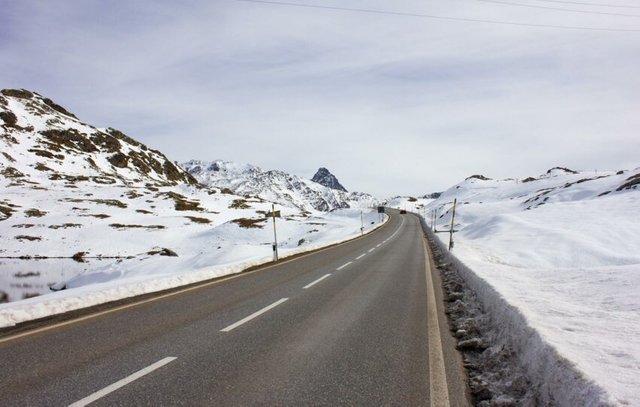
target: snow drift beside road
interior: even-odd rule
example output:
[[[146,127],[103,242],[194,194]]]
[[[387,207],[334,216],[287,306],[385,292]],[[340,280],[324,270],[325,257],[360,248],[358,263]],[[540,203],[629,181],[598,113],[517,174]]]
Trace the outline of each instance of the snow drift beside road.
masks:
[[[122,260],[77,276],[64,283],[68,289],[16,302],[0,305],[0,328],[14,325],[23,322],[125,298],[163,290],[237,273],[251,267],[267,263],[272,260],[271,240],[272,230],[255,229],[247,231],[229,223],[202,233],[199,237],[186,237],[183,241],[201,254],[187,257],[152,257]],[[347,209],[328,214],[318,215],[308,219],[317,229],[310,238],[308,223],[282,221],[279,226],[282,243],[279,250],[281,259],[294,255],[349,240],[360,235],[361,211]],[[366,234],[381,226],[377,212],[369,211],[364,216]],[[210,242],[228,240],[227,250],[216,250],[211,248]],[[312,240],[303,245],[300,240],[304,238]]]
[[[426,208],[439,210],[438,226],[443,229],[450,222],[451,202],[457,197],[455,247],[453,253],[478,279],[472,286],[485,282],[523,315],[526,321],[559,355],[575,365],[576,370],[608,392],[614,404],[640,406],[640,298],[637,291],[640,286],[640,194],[637,188],[640,170],[617,172],[574,172],[564,169],[554,169],[538,178],[520,182],[516,180],[491,180],[480,177],[470,178],[450,189]],[[522,355],[533,372],[545,354]],[[479,293],[488,308],[493,308],[490,295]],[[448,241],[448,235],[439,234],[441,241]],[[509,325],[514,321],[498,321]],[[522,336],[528,331],[521,327]],[[572,389],[566,388],[567,398]],[[528,338],[515,338],[524,342]]]

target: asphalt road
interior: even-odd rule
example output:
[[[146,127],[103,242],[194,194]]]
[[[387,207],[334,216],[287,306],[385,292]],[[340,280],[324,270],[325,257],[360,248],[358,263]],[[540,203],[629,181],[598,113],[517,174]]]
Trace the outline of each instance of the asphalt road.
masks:
[[[461,362],[442,314],[441,293],[436,275],[434,285],[418,219],[414,216],[394,214],[384,227],[355,241],[246,274],[106,314],[15,338],[0,339],[0,402],[3,406],[160,405],[216,406],[257,405],[343,405],[460,406],[468,404]]]

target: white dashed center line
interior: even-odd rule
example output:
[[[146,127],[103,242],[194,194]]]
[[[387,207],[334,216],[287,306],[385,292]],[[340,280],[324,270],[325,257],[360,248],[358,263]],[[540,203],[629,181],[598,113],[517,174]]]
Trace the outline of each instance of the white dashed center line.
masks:
[[[339,271],[352,264],[352,262],[351,261],[344,264],[336,269],[336,271]]]
[[[362,258],[367,254],[365,253],[363,254],[359,255],[361,256],[356,257],[356,260],[358,260]]]
[[[303,289],[307,289],[318,283],[323,280],[327,278],[332,274],[329,273],[325,275],[307,285],[303,287]]]
[[[111,393],[140,378],[165,365],[177,359],[176,357],[167,357],[145,368],[138,371],[127,377],[104,388],[84,398],[69,405],[69,407],[83,407]]]
[[[221,332],[228,332],[244,324],[266,312],[287,301],[289,298],[282,298],[274,303],[254,313],[235,323],[221,330]]]

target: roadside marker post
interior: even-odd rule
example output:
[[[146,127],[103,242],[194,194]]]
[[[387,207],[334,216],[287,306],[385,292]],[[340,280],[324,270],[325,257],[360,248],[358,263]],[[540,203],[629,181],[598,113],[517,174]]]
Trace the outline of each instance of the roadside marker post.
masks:
[[[276,221],[276,217],[275,204],[272,204],[272,214],[273,222],[274,238],[274,242],[272,246],[273,248],[273,261],[276,262],[278,261],[278,247],[277,238]]]
[[[457,198],[453,200],[453,207],[451,221],[450,231],[449,248],[448,246],[449,251],[451,251],[454,245],[453,237],[454,229],[454,224],[456,208]]]

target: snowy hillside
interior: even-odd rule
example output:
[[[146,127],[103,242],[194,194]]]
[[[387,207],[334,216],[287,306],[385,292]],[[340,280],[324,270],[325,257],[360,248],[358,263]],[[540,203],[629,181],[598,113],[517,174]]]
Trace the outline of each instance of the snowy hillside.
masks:
[[[0,326],[84,306],[240,271],[248,265],[271,260],[273,231],[266,216],[273,204],[260,198],[248,198],[198,184],[195,179],[163,155],[113,129],[103,130],[83,123],[70,113],[50,100],[26,90],[2,90],[0,101],[0,302],[11,301],[0,306]],[[327,214],[309,213],[290,205],[280,208],[279,246],[282,255],[325,245],[361,234],[360,210],[344,209]],[[377,214],[365,210],[367,231],[376,226]],[[52,294],[49,286],[67,289]]]
[[[424,215],[426,208],[433,200],[432,198],[419,197],[405,196],[399,196],[397,197],[391,198],[386,201],[385,206],[391,208],[400,210],[404,210]]]
[[[377,200],[369,194],[355,192],[350,194],[345,191],[330,188],[304,178],[281,171],[272,170],[266,171],[256,166],[245,164],[239,164],[220,160],[209,162],[194,160],[182,164],[182,167],[203,184],[222,189],[227,189],[239,195],[248,196],[256,196],[266,200],[276,202],[282,205],[310,212],[318,211],[323,212],[347,208],[370,208],[376,206]],[[327,179],[331,174],[327,171],[324,175]]]
[[[438,215],[438,229],[446,229],[450,222],[452,201],[455,197],[458,203],[455,220],[454,253],[466,266],[496,289],[508,303],[516,307],[536,331],[580,372],[608,392],[614,404],[640,406],[640,282],[640,170],[611,172],[578,172],[556,167],[539,177],[520,180],[493,180],[480,176],[474,176],[451,188],[426,207],[428,211],[435,209]],[[446,241],[449,234],[438,234],[441,240]],[[527,360],[532,369],[536,360]]]

